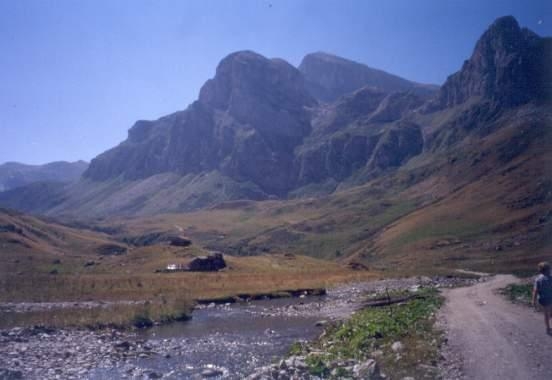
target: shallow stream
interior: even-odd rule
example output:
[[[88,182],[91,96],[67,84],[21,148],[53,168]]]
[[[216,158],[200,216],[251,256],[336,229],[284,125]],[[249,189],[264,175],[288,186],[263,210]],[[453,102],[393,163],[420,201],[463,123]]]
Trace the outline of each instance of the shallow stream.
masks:
[[[193,379],[206,377],[232,379],[242,379],[258,367],[269,364],[283,356],[295,341],[314,339],[323,330],[315,324],[320,318],[320,312],[325,303],[325,297],[306,297],[256,301],[242,304],[210,305],[194,311],[193,318],[189,321],[155,327],[139,333],[136,338],[145,342],[156,354],[122,363],[109,370],[95,370],[89,376],[94,379],[150,377],[155,378],[157,374],[169,379]]]

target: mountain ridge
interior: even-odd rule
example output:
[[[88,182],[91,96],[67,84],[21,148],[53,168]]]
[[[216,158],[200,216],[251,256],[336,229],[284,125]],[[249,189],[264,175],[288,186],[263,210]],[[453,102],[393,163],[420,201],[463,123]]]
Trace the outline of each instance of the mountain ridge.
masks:
[[[36,182],[42,181],[61,182],[72,182],[78,180],[88,166],[87,162],[80,160],[75,162],[59,161],[51,162],[46,164],[38,165],[30,165],[17,162],[6,162],[0,165],[0,192],[9,190]]]
[[[436,163],[469,137],[483,138],[503,127],[496,123],[508,110],[528,104],[543,108],[548,100],[547,91],[551,86],[545,74],[548,40],[521,28],[512,17],[497,19],[479,39],[470,58],[436,93],[420,93],[410,88],[405,91],[388,91],[370,86],[360,87],[330,103],[317,101],[300,70],[280,59],[270,59],[250,51],[235,52],[221,60],[214,77],[205,83],[197,100],[186,109],[153,121],[138,121],[129,131],[128,138],[118,146],[95,157],[81,182],[57,189],[54,198],[61,201],[40,211],[52,215],[78,214],[97,217],[116,214],[133,215],[188,211],[235,199],[267,200],[322,195],[364,184],[380,177],[390,176],[411,161],[416,162],[432,155]],[[0,202],[7,205],[24,204],[17,193],[0,195]],[[512,47],[507,43],[517,35],[522,41]],[[504,87],[509,99],[497,95]],[[520,80],[524,83],[538,83],[533,86],[517,86]],[[545,55],[533,62],[535,54]],[[523,73],[521,78],[512,66]],[[414,179],[420,174],[412,172]]]
[[[305,55],[297,69],[304,75],[308,90],[319,100],[325,102],[335,102],[339,97],[363,87],[369,86],[381,91],[389,92],[404,91],[411,91],[421,94],[429,94],[439,88],[434,85],[416,83],[379,69],[372,68],[362,63],[357,62],[325,52],[316,52]]]

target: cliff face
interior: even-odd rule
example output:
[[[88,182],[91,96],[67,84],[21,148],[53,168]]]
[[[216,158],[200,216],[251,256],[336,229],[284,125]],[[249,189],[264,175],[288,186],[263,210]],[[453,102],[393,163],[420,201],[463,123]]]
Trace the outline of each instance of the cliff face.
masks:
[[[433,104],[433,109],[440,109],[461,104],[473,97],[480,97],[494,101],[503,106],[514,106],[524,104],[532,100],[550,98],[550,91],[552,87],[550,66],[551,50],[552,45],[550,39],[541,38],[530,30],[520,27],[514,17],[507,16],[498,19],[488,28],[478,41],[471,57],[465,61],[460,71],[450,76],[440,90],[438,95]]]
[[[132,180],[166,172],[175,172],[183,175],[215,170],[238,180],[249,180],[260,186],[266,193],[281,195],[287,191],[294,149],[310,131],[309,107],[316,105],[316,101],[306,92],[301,74],[292,66],[281,60],[265,58],[253,52],[246,51],[231,54],[220,62],[214,78],[206,82],[200,92],[199,99],[183,112],[178,112],[153,122],[139,121],[130,129],[128,139],[117,147],[99,156],[92,161],[84,177],[98,181],[121,176]]]

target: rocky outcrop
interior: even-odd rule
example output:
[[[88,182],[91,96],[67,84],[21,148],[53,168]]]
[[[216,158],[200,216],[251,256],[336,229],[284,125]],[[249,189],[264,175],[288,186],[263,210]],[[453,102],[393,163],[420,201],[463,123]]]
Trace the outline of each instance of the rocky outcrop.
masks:
[[[398,167],[413,157],[422,152],[424,143],[420,126],[413,123],[402,121],[389,126],[381,131],[376,129],[371,135],[348,133],[335,134],[323,142],[316,144],[309,149],[304,150],[298,154],[296,163],[298,174],[298,184],[303,186],[312,183],[319,183],[331,178],[338,183],[346,180],[355,174],[356,180],[362,182],[386,170]]]
[[[304,76],[310,93],[318,99],[325,102],[331,102],[346,94],[353,92],[363,87],[368,86],[372,87],[380,91],[387,92],[401,91],[413,89],[423,93],[429,93],[435,90],[436,86],[421,85],[391,74],[381,70],[371,68],[365,65],[330,54],[321,52],[307,54],[300,64],[299,69]]]
[[[406,122],[401,122],[392,128],[385,131],[380,137],[367,166],[370,170],[385,170],[392,167],[398,167],[410,158],[419,154],[423,148],[423,139],[420,127],[414,123]]]
[[[353,172],[365,166],[371,155],[373,148],[376,146],[379,136],[369,136],[347,133],[335,135],[321,143],[315,144],[299,153],[296,160],[296,164],[298,175],[298,186],[314,183],[318,183],[330,178],[338,182],[343,180],[352,175]]]
[[[412,92],[396,92],[387,95],[379,104],[376,110],[371,115],[368,119],[372,122],[392,122],[400,119],[406,116],[409,112],[418,108],[424,104],[426,99],[425,97],[418,95]]]
[[[550,99],[552,84],[552,74],[549,67],[552,56],[552,44],[550,38],[542,38],[531,31],[521,27],[513,16],[506,16],[496,20],[481,37],[477,43],[471,57],[465,61],[460,71],[450,76],[440,90],[438,95],[429,110],[441,109],[461,104],[474,97],[480,97],[492,100],[504,106],[515,106],[537,99]]]
[[[156,231],[139,235],[129,236],[125,236],[122,240],[127,244],[139,247],[158,245],[169,245],[173,246],[186,247],[190,246],[193,242],[189,238],[165,231]]]
[[[357,122],[361,122],[366,119],[379,107],[381,103],[388,95],[387,93],[372,87],[364,87],[350,94],[344,96],[334,103],[328,106],[321,108],[313,118],[313,135],[327,135],[343,129],[352,123]]]
[[[209,272],[218,271],[226,267],[226,263],[221,253],[215,253],[208,256],[195,258],[188,264],[187,269],[188,271]]]
[[[180,236],[170,236],[169,239],[169,243],[171,246],[186,247],[190,246],[192,243],[192,241],[188,238]]]

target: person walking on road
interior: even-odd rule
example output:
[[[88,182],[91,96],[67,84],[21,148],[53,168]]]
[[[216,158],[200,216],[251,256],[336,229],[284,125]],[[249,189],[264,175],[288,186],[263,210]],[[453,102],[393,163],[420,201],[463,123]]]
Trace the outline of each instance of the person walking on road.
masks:
[[[544,311],[544,315],[546,328],[549,335],[552,335],[552,330],[550,326],[550,321],[552,317],[552,284],[551,267],[548,262],[540,262],[538,266],[540,274],[535,280],[532,301],[535,308],[537,305],[537,298],[540,305],[541,305]]]

